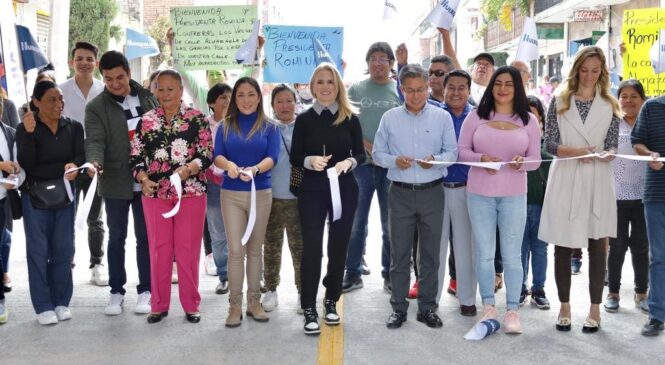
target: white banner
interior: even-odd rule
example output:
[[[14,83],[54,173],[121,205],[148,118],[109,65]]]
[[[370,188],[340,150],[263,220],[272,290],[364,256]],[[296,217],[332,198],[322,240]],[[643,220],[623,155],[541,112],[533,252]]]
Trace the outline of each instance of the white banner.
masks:
[[[456,14],[457,9],[459,5],[459,0],[441,0],[432,10],[426,18],[426,20],[436,27],[445,29],[450,30],[454,18]]]
[[[659,74],[665,72],[665,29],[660,29],[658,41],[655,42],[650,51],[651,64],[655,74]]]
[[[260,24],[259,20],[256,20],[253,25],[253,29],[250,36],[247,40],[237,51],[235,57],[238,64],[242,64],[253,65],[255,61],[258,44],[258,39]]]
[[[14,11],[11,1],[2,0],[0,3],[0,32],[2,47],[0,51],[5,69],[5,73],[8,98],[14,102],[17,106],[24,104],[27,100],[24,80],[20,62],[20,56],[16,33]]]
[[[539,58],[539,54],[537,30],[535,22],[532,17],[526,17],[525,20],[522,34],[518,44],[515,60],[528,63]]]
[[[398,9],[396,5],[397,0],[385,0],[384,7],[383,20],[388,20],[392,19],[397,18],[398,14]]]

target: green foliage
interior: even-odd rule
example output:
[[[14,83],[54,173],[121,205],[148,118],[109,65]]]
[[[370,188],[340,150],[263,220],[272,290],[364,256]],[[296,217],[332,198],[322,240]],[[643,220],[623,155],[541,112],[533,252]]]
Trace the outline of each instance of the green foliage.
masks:
[[[484,16],[487,23],[498,20],[500,12],[502,6],[506,3],[510,4],[514,8],[518,8],[525,16],[529,14],[529,0],[482,0],[481,7]]]
[[[118,12],[118,8],[114,0],[71,0],[70,11],[69,48],[70,50],[77,41],[86,41],[98,46],[101,54],[108,49],[108,42],[111,37],[118,39],[120,35],[120,29],[116,26],[112,28],[110,24]]]
[[[169,61],[170,51],[170,47],[168,44],[167,34],[168,30],[171,26],[169,17],[165,15],[160,15],[149,28],[147,32],[157,43],[157,45],[160,51],[160,54],[150,58],[150,70],[156,70],[162,62]]]

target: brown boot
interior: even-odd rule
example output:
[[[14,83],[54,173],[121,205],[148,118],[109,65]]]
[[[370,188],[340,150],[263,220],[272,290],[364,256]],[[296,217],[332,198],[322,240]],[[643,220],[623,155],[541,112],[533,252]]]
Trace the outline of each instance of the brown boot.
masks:
[[[229,296],[229,313],[225,325],[227,327],[237,327],[241,325],[242,315],[242,294],[237,295]]]
[[[255,321],[262,322],[266,322],[270,319],[263,309],[260,302],[261,296],[260,292],[252,293],[247,293],[248,304],[246,313],[248,317],[253,317]]]

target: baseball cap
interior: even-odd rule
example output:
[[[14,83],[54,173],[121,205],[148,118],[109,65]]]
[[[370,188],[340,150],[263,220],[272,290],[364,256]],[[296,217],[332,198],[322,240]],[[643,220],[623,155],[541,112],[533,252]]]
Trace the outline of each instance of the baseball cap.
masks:
[[[478,59],[485,59],[489,61],[493,66],[495,65],[495,61],[492,55],[488,53],[484,52],[482,53],[480,53],[474,57],[473,62],[474,60],[474,64]]]

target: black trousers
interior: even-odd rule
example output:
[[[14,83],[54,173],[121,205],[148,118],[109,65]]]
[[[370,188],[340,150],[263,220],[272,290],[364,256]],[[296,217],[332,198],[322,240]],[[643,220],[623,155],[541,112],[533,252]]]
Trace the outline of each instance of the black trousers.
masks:
[[[641,200],[617,200],[617,238],[609,238],[608,271],[609,293],[619,293],[621,282],[622,269],[625,257],[626,251],[630,248],[634,277],[635,293],[642,294],[647,294],[648,285],[649,253],[649,244],[646,232],[646,226],[644,214],[644,207]]]
[[[303,309],[316,307],[316,300],[321,273],[321,264],[323,253],[323,231],[329,216],[327,253],[328,261],[326,274],[323,280],[323,284],[326,288],[325,298],[337,301],[340,297],[349,241],[358,199],[358,188],[355,180],[351,174],[340,176],[339,183],[342,208],[342,215],[339,220],[332,222],[332,202],[328,186],[315,190],[310,187],[302,186],[298,197],[298,204],[303,237],[303,248],[301,266],[301,305]],[[308,181],[304,179],[303,184]]]

